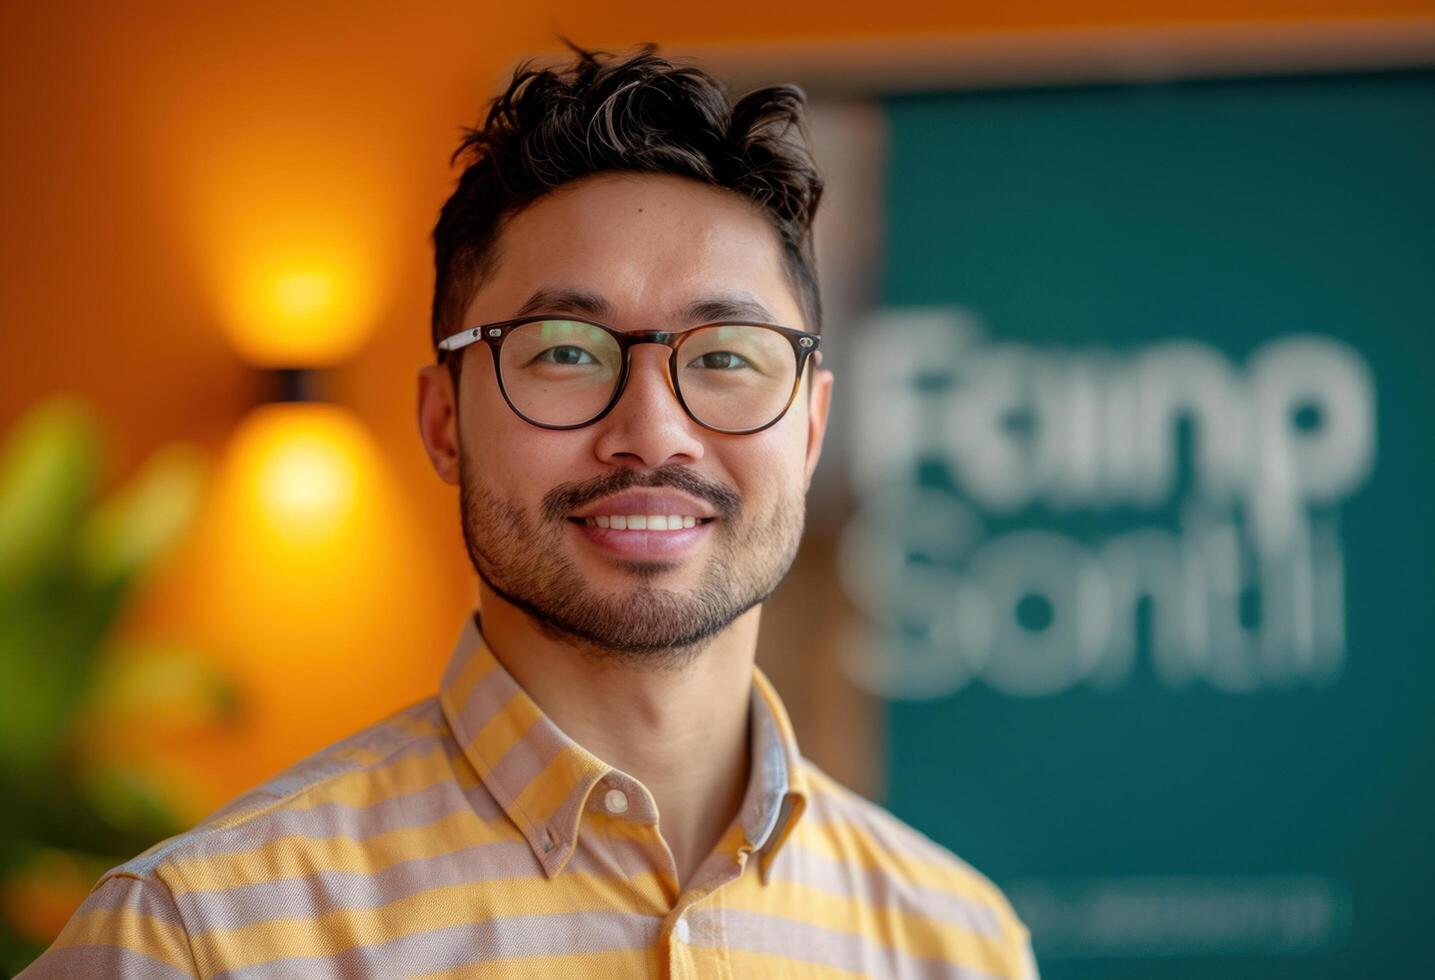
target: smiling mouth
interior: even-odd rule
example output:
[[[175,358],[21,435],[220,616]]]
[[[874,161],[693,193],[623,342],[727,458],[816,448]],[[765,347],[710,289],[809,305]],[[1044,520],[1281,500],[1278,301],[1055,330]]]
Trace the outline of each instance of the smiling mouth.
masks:
[[[713,522],[717,518],[678,514],[666,515],[618,515],[614,514],[567,518],[571,523],[605,529],[635,531],[676,531],[700,526]]]

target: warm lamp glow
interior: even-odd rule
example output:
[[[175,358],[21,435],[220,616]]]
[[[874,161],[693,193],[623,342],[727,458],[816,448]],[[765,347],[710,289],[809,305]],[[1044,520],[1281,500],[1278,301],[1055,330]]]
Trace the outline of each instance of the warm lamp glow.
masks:
[[[266,367],[317,367],[335,363],[352,353],[370,334],[374,319],[354,261],[339,250],[314,249],[307,252],[255,258],[242,268],[230,289],[224,323],[235,346],[249,362]]]
[[[292,418],[288,424],[272,425],[262,433],[263,442],[252,447],[255,508],[271,528],[293,537],[309,540],[331,532],[351,514],[362,478],[361,454],[351,442],[350,433],[335,429],[334,420],[319,416]]]
[[[319,552],[339,546],[343,536],[352,534],[361,495],[373,494],[379,463],[367,433],[349,413],[335,406],[318,403],[282,403],[261,406],[244,421],[234,440],[228,462],[232,494],[231,526],[241,527],[248,547],[266,550],[269,559],[289,562],[314,559]]]
[[[320,273],[297,271],[279,276],[274,283],[274,304],[276,311],[289,320],[303,322],[322,318],[328,308],[333,306],[336,290],[331,278]]]
[[[393,295],[397,222],[411,219],[408,199],[399,192],[392,159],[382,152],[361,153],[343,139],[315,138],[328,121],[297,105],[277,106],[236,91],[228,112],[212,103],[177,136],[171,132],[155,138],[164,149],[162,167],[173,176],[162,196],[188,245],[193,267],[175,273],[196,276],[201,293],[212,303],[212,318],[247,362],[258,368],[325,368],[349,358],[374,331]]]
[[[436,559],[434,542],[421,532],[386,463],[365,427],[348,411],[329,403],[281,402],[262,405],[243,419],[218,465],[181,593],[175,598],[237,689],[246,728],[238,742],[243,751],[226,761],[223,779],[234,789],[259,781],[300,756],[433,691],[451,642],[451,585],[440,578],[451,565]]]

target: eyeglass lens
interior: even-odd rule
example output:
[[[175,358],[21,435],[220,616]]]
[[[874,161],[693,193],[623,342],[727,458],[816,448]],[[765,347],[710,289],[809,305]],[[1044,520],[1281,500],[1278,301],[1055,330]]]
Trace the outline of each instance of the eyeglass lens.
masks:
[[[754,325],[718,325],[700,328],[685,335],[678,349],[675,383],[690,411],[701,423],[728,431],[762,427],[779,416],[788,403],[794,385],[797,359],[787,338],[776,331]],[[500,373],[508,397],[520,413],[534,422],[550,425],[575,425],[596,417],[610,401],[622,375],[622,353],[614,336],[594,325],[572,320],[543,320],[522,325],[508,334],[500,351]]]

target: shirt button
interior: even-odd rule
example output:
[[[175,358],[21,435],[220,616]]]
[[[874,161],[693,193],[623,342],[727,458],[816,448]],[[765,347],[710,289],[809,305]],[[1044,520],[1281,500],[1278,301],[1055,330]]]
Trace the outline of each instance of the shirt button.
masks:
[[[689,941],[689,926],[687,920],[679,918],[675,924],[672,935],[676,941],[685,943]]]
[[[605,805],[609,811],[616,814],[625,812],[628,808],[628,798],[621,790],[615,789],[610,789],[605,796]]]

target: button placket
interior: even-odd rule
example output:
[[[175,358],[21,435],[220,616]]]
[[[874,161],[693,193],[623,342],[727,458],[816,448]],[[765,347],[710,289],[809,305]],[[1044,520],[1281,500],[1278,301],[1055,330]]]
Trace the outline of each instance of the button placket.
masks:
[[[658,831],[658,813],[650,795],[640,782],[613,768],[593,786],[585,808],[605,818],[603,822],[612,826],[618,824],[632,825],[632,829],[623,833],[623,839],[643,852],[643,860],[649,864],[641,870],[656,872],[653,881],[663,894],[662,903],[670,908],[682,894],[677,881],[675,864],[670,850]]]
[[[686,907],[683,912],[679,912],[668,933],[669,980],[697,976],[696,968],[692,958],[694,951],[690,945],[691,930],[688,922],[684,915]]]

